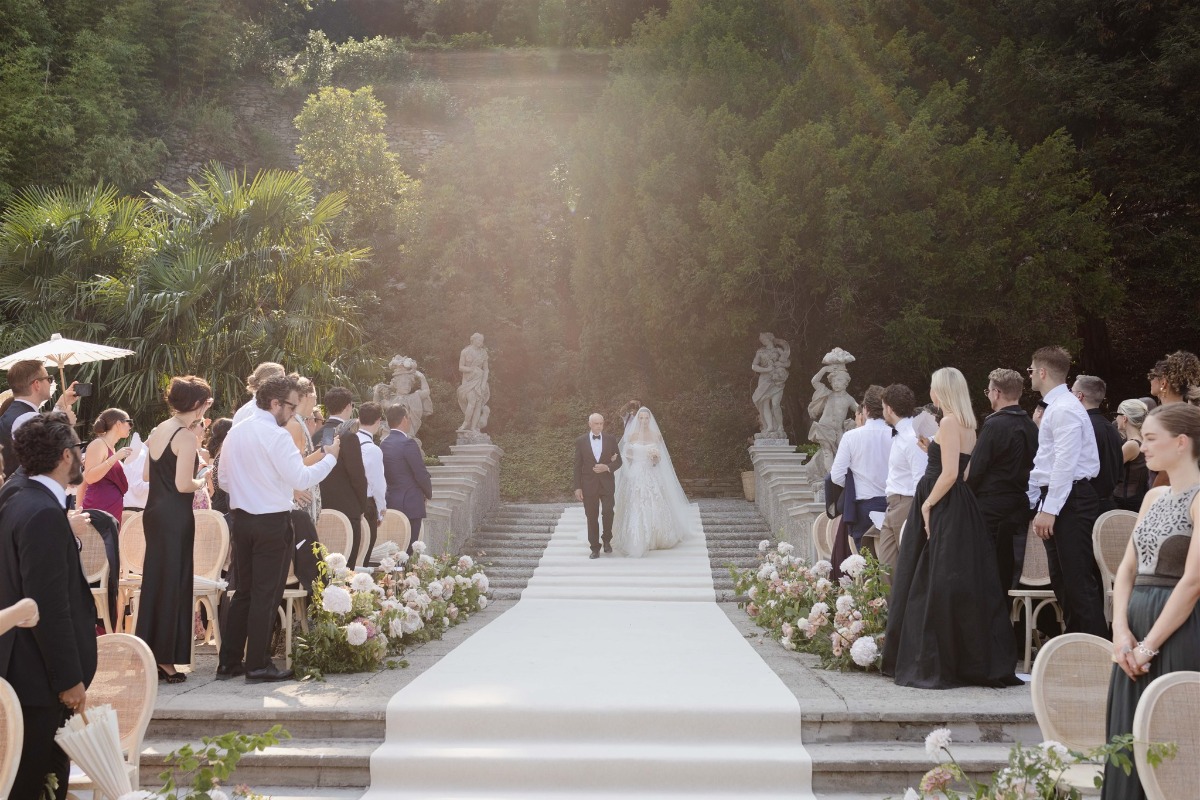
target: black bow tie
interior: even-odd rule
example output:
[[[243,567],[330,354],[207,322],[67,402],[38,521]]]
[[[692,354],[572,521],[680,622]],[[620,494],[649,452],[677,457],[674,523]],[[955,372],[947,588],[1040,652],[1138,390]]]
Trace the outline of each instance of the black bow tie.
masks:
[[[601,435],[595,434],[593,434],[592,437],[593,440],[601,440]]]
[[[891,434],[893,438],[897,436],[898,436],[899,432],[894,428],[893,427]]]

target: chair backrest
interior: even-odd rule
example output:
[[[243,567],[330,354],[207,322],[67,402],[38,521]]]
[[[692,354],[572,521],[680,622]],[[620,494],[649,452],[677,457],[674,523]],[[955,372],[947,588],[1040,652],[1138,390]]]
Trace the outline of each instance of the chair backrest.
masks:
[[[1044,541],[1033,532],[1032,522],[1026,537],[1026,546],[1020,579],[1020,583],[1025,586],[1046,586],[1050,584],[1048,557]]]
[[[142,512],[132,512],[124,518],[119,535],[118,544],[121,568],[123,574],[131,573],[140,575],[142,571],[145,553],[145,538],[142,519]]]
[[[138,763],[143,739],[155,705],[158,689],[157,669],[152,651],[142,640],[133,635],[114,633],[99,637],[97,641],[98,658],[96,674],[87,691],[88,705],[109,705],[116,711],[122,750],[127,752],[131,763]]]
[[[411,537],[411,524],[406,515],[396,509],[387,509],[377,531],[377,546],[385,542],[391,542],[397,545],[400,550],[407,550]]]
[[[193,510],[195,522],[195,535],[193,549],[193,575],[217,581],[225,564],[230,544],[230,533],[223,514],[217,511],[207,509]]]
[[[7,798],[14,782],[22,753],[24,732],[22,710],[16,693],[7,681],[0,677],[0,797]]]
[[[1200,715],[1200,671],[1179,671],[1166,674],[1153,681],[1144,691],[1137,706],[1132,726],[1137,773],[1149,800],[1175,800],[1186,797],[1195,797],[1200,783],[1200,726],[1196,723]],[[1146,757],[1148,743],[1174,743],[1179,747],[1175,757],[1164,761],[1156,768],[1151,766]]]
[[[1107,740],[1105,702],[1112,673],[1111,642],[1098,636],[1082,633],[1070,633],[1055,637],[1040,649],[1032,670],[1031,690],[1035,715],[1044,739],[1059,741],[1073,750],[1087,751],[1105,744]]]
[[[89,584],[99,581],[101,588],[106,587],[109,567],[108,557],[103,538],[95,528],[89,522],[85,532],[78,538],[81,544],[80,557],[82,567],[86,580]]]
[[[834,543],[834,539],[839,528],[842,519],[842,515],[838,515],[827,522],[823,535],[825,558],[832,558]]]
[[[1112,588],[1115,574],[1124,556],[1137,520],[1137,514],[1126,510],[1113,510],[1100,515],[1094,524],[1092,534],[1094,555],[1107,588]]]
[[[825,552],[824,545],[825,529],[829,520],[828,516],[824,513],[820,511],[815,517],[812,524],[811,534],[815,556],[817,559],[828,558],[828,554]]]
[[[318,540],[325,546],[329,553],[340,553],[348,558],[352,542],[352,531],[350,519],[343,513],[332,509],[323,509],[316,525]]]

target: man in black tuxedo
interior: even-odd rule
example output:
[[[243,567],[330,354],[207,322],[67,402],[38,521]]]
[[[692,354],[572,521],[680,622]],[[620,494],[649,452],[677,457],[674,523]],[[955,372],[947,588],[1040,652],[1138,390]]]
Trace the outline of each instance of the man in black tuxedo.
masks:
[[[603,433],[604,419],[602,415],[595,413],[589,416],[590,432],[577,438],[575,445],[574,472],[575,498],[583,502],[588,525],[588,536],[592,559],[598,558],[601,548],[600,521],[600,509],[603,504],[603,548],[605,553],[611,553],[612,526],[614,514],[615,472],[622,465],[617,437]]]
[[[368,483],[356,426],[350,424],[353,405],[351,392],[343,387],[333,387],[326,392],[324,402],[326,413],[326,422],[318,431],[314,444],[318,446],[330,445],[336,437],[341,443],[340,456],[336,466],[320,484],[322,507],[342,512],[350,520],[353,538],[350,553],[345,554],[350,565],[357,565],[360,549],[366,546],[362,539],[362,525],[365,517],[369,526],[370,539],[374,540],[377,523],[370,500]]]
[[[0,608],[30,597],[38,604],[40,619],[32,629],[17,628],[0,637],[0,676],[10,682],[20,700],[24,722],[24,744],[11,798],[38,798],[49,773],[58,778],[57,799],[66,798],[70,760],[54,741],[54,734],[67,718],[86,707],[86,689],[95,675],[97,660],[94,602],[82,571],[76,536],[72,528],[73,518],[84,518],[66,512],[66,487],[83,481],[78,439],[65,414],[55,412],[25,421],[14,437],[14,450],[27,475],[26,484],[8,496],[0,514],[0,590]]]

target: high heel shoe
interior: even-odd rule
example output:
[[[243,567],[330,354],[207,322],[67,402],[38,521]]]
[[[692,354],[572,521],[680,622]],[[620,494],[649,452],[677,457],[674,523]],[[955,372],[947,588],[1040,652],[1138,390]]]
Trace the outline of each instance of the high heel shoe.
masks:
[[[169,684],[178,684],[184,682],[187,678],[186,674],[180,672],[168,673],[160,666],[158,668],[158,679]]]

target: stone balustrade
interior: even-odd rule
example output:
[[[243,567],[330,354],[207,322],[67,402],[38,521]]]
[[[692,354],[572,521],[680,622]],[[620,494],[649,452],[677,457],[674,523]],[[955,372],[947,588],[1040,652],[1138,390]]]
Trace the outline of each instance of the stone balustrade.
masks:
[[[798,452],[791,444],[756,444],[749,449],[755,477],[755,502],[776,537],[794,545],[796,555],[812,561],[815,557],[811,533],[812,523],[818,513],[824,513],[823,486],[811,484],[808,475],[807,454]]]
[[[458,552],[487,514],[498,506],[500,501],[499,476],[502,449],[492,444],[451,445],[451,455],[440,457],[442,465],[429,467],[433,486],[433,498],[427,504],[427,517],[420,537],[428,544],[430,554],[436,555],[446,552]]]

